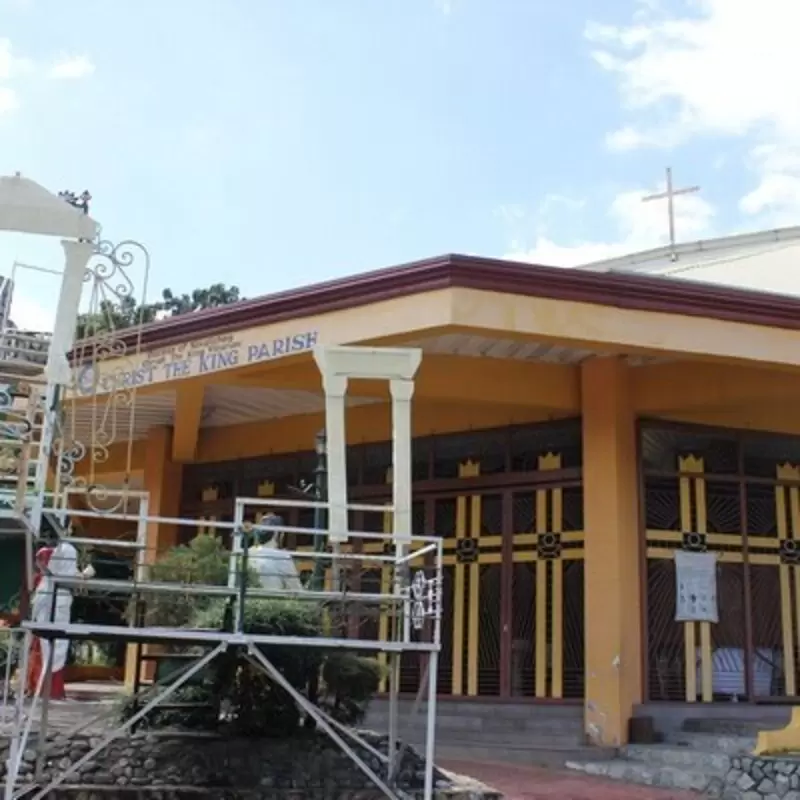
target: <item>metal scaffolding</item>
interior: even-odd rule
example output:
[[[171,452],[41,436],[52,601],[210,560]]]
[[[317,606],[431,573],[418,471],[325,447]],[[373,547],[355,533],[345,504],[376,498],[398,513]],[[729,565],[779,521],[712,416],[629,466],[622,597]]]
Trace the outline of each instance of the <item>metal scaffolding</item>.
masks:
[[[112,741],[131,732],[151,712],[224,653],[234,653],[286,691],[301,709],[388,798],[404,797],[395,780],[401,750],[398,735],[399,660],[403,653],[418,653],[423,660],[427,698],[424,799],[433,798],[437,665],[440,642],[442,540],[411,531],[411,460],[410,405],[419,350],[331,347],[315,351],[325,393],[328,470],[324,499],[236,498],[233,522],[166,517],[151,513],[148,492],[132,489],[127,474],[119,486],[99,485],[94,476],[97,450],[109,447],[108,418],[120,407],[120,392],[127,392],[126,408],[135,408],[136,395],[113,371],[113,358],[133,355],[141,340],[140,333],[106,331],[89,344],[74,341],[83,283],[91,285],[95,304],[109,301],[104,286],[119,296],[120,274],[132,285],[122,251],[95,238],[86,203],[77,206],[73,195],[57,198],[31,182],[17,176],[0,180],[0,229],[63,236],[66,262],[53,332],[27,335],[6,326],[0,333],[0,525],[6,534],[24,536],[26,557],[21,623],[10,635],[2,716],[14,711],[3,798],[45,798]],[[157,682],[136,696],[134,714],[108,731],[95,746],[65,770],[44,780],[54,654],[58,641],[101,640],[136,646],[168,645],[206,649],[161,684]],[[389,666],[389,752],[382,753],[326,713],[286,680],[262,648],[270,645],[338,649],[383,655]],[[390,383],[393,415],[393,501],[387,505],[351,504],[347,498],[345,398],[349,378],[384,379]],[[153,531],[162,525],[194,530],[201,526],[229,542],[227,584],[184,582],[159,578]],[[342,619],[389,618],[389,637],[382,638],[375,624],[353,636],[344,626],[329,625],[317,636],[264,635],[248,631],[246,620],[249,604],[271,598],[311,603],[324,615],[339,614]],[[34,552],[46,526],[85,560],[93,553],[116,552],[130,556],[129,579],[98,577],[91,565],[49,574],[52,602],[49,614],[33,613],[29,600],[34,592]],[[176,597],[223,601],[230,611],[223,626],[217,629],[153,623],[146,610],[157,598]],[[256,559],[270,557],[277,566],[275,551],[264,556],[252,542],[278,533],[311,536],[314,546],[279,551],[283,574],[288,559],[292,572],[326,576],[323,581],[283,584],[269,579],[269,569],[259,569],[260,581],[250,579]],[[55,614],[57,598],[74,596],[113,598],[133,610],[124,624],[86,624]],[[388,534],[349,529],[349,514],[354,511],[377,512],[392,519]],[[294,528],[265,513],[291,507],[309,510],[315,516],[314,528]],[[82,403],[102,403],[102,413],[92,415],[104,428],[75,433],[75,408]],[[79,532],[94,520],[123,523],[129,532],[122,538],[103,538]],[[373,570],[390,576],[375,593],[353,589],[352,577]],[[36,639],[45,658],[35,688],[26,687],[29,657]],[[35,751],[35,783],[19,783],[21,765],[31,748]],[[9,692],[14,641],[19,670],[13,699]],[[367,751],[381,762],[377,771],[358,753]],[[105,268],[91,268],[93,258],[105,259]],[[116,439],[132,448],[131,432]],[[67,736],[97,720],[83,720]],[[80,470],[83,458],[91,460],[88,470]],[[38,713],[38,732],[31,734]]]

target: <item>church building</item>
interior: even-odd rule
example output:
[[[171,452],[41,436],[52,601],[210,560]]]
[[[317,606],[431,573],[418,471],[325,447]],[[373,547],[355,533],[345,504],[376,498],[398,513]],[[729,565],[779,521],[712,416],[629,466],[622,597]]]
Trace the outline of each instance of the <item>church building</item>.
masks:
[[[618,271],[615,265],[562,269],[452,254],[155,322],[141,330],[141,351],[85,368],[79,374],[74,423],[88,437],[99,391],[135,390],[135,403],[119,417],[117,439],[91,467],[91,481],[112,486],[123,480],[149,492],[150,515],[196,519],[195,529],[151,523],[148,540],[159,550],[188,540],[212,520],[231,520],[236,496],[290,496],[290,487],[314,479],[316,438],[323,425],[323,393],[311,350],[318,344],[409,346],[423,350],[412,406],[414,530],[443,538],[446,576],[438,696],[468,702],[584,705],[586,726],[606,745],[626,742],[631,715],[659,704],[755,703],[795,699],[800,688],[800,298],[669,276]],[[350,500],[374,503],[389,502],[390,406],[386,386],[353,380],[347,414]],[[420,680],[420,664],[410,656],[402,665],[401,689],[413,695]],[[360,512],[353,529],[383,531],[383,514]],[[132,448],[121,442],[122,429],[135,440]],[[290,516],[293,526],[312,522]]]

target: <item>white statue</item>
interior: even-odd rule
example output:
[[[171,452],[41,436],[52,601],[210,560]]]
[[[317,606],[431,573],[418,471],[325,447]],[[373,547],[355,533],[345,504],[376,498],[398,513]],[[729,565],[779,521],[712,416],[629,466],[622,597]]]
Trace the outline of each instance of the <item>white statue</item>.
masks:
[[[80,571],[78,567],[78,552],[67,539],[60,538],[54,547],[43,547],[36,553],[36,563],[38,571],[36,588],[32,600],[32,620],[46,624],[50,622],[68,624],[71,618],[73,592],[71,587],[59,587],[55,593],[55,603],[53,599],[55,580],[60,577],[67,578],[81,577],[90,578],[94,576],[94,570],[91,565]],[[68,656],[69,643],[67,639],[55,639],[52,660],[51,699],[65,699],[64,672]],[[34,693],[50,657],[50,640],[35,638],[26,689],[29,694]]]
[[[259,543],[248,550],[248,562],[258,575],[262,588],[275,591],[298,593],[304,590],[303,584],[300,580],[296,566],[291,555],[281,549],[282,532],[277,528],[284,522],[281,517],[273,513],[268,513],[261,519],[261,524],[275,527],[269,530],[259,532]]]

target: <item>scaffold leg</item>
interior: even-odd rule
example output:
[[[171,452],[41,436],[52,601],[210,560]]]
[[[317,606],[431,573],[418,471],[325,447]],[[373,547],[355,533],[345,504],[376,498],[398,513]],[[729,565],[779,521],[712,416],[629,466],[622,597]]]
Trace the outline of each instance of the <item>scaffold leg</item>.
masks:
[[[388,780],[390,784],[394,781],[398,758],[398,700],[399,686],[400,654],[392,652],[388,654],[389,672],[389,714],[388,737]]]
[[[14,788],[18,775],[25,742],[27,738],[26,734],[21,739],[20,730],[23,724],[25,693],[30,650],[33,637],[31,633],[26,631],[23,638],[21,658],[18,670],[16,704],[13,731],[10,743],[8,758],[6,764],[6,782],[4,794],[4,800],[12,800]],[[30,726],[26,724],[26,731]]]
[[[39,730],[39,737],[34,776],[36,781],[41,780],[45,763],[44,759],[47,746],[49,715],[49,710],[52,688],[52,674],[56,642],[52,640],[49,644],[47,658],[45,664],[41,702],[42,708]]]
[[[438,660],[439,652],[433,651],[428,654],[427,674],[428,694],[425,747],[424,788],[424,799],[429,800],[433,797],[433,785],[435,750],[435,741],[437,690]]]
[[[6,649],[6,659],[4,671],[4,684],[3,689],[2,712],[0,716],[0,722],[6,723],[9,709],[9,696],[12,680],[12,666],[17,644],[17,636],[19,632],[15,629],[8,630],[8,639]],[[19,637],[21,641],[25,637]]]
[[[222,643],[211,651],[197,660],[186,672],[174,681],[166,686],[163,691],[154,697],[134,715],[104,737],[99,744],[92,748],[57,777],[53,779],[32,796],[29,800],[42,800],[47,797],[51,790],[59,786],[71,775],[80,770],[82,766],[93,758],[114,740],[134,725],[161,702],[169,697],[193,676],[203,669],[220,654],[227,649],[227,643]],[[10,795],[10,800],[15,800],[30,790],[24,787],[22,793],[15,795]]]
[[[317,724],[331,739],[375,785],[391,800],[403,800],[404,796],[390,788],[337,732],[321,711],[293,686],[262,652],[258,648],[251,645],[249,649],[250,662],[261,667],[266,674],[292,697],[300,708],[311,716]]]

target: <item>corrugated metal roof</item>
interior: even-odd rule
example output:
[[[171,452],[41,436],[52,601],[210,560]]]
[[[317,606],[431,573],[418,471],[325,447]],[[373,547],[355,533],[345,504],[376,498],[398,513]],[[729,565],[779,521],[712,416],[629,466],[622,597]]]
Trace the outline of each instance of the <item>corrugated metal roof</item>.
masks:
[[[581,269],[598,272],[635,273],[682,280],[791,297],[800,296],[800,226],[754,233],[723,237],[678,245],[674,248],[663,247],[584,265]]]
[[[566,365],[576,365],[593,356],[608,357],[609,353],[579,348],[573,348],[542,342],[525,342],[504,338],[498,338],[467,334],[453,333],[407,342],[405,346],[419,347],[427,353],[541,362]],[[638,355],[630,355],[625,358],[632,365],[636,366],[646,363],[661,363],[663,359]]]

